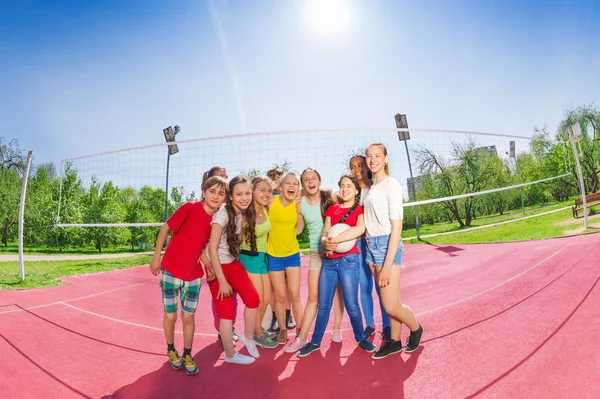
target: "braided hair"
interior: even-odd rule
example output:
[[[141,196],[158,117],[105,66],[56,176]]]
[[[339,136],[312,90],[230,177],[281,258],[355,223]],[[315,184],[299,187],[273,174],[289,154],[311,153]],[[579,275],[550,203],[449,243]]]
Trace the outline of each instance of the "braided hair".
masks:
[[[228,216],[228,221],[225,227],[225,232],[230,254],[236,259],[240,253],[240,239],[239,234],[236,233],[237,228],[236,219],[236,214],[232,198],[234,187],[239,184],[249,183],[248,179],[243,176],[235,176],[229,183],[229,195],[227,195],[225,208]]]
[[[254,200],[253,199],[247,209],[243,213],[246,222],[244,226],[243,232],[244,240],[250,244],[251,251],[256,252],[257,250],[256,223],[256,218],[257,214]],[[271,185],[271,179],[265,176],[255,176],[251,181],[252,190],[254,198],[254,190],[260,182],[265,182]]]
[[[346,213],[337,223],[344,223],[347,219],[356,209],[360,205],[361,191],[360,184],[358,180],[354,175],[350,174],[346,174],[341,177],[338,183],[338,186],[341,186],[342,180],[345,178],[349,179],[354,185],[357,190],[357,194],[355,197],[354,202],[352,206]]]

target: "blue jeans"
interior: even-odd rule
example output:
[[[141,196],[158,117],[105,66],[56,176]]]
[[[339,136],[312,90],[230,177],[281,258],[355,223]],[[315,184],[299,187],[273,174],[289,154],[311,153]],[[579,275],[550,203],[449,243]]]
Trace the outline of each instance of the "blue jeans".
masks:
[[[359,256],[359,276],[360,298],[365,320],[367,326],[374,326],[374,306],[372,293],[374,284],[374,279],[369,266],[366,260],[367,250],[366,240],[364,237],[356,241],[361,254]],[[382,321],[383,327],[390,327],[390,317],[385,311],[380,296],[379,286],[375,285],[377,291],[382,317]]]
[[[365,338],[360,309],[358,302],[358,264],[360,255],[354,254],[349,254],[342,257],[333,259],[327,258],[324,259],[319,280],[319,292],[318,311],[316,319],[315,328],[311,341],[314,344],[320,344],[327,326],[333,302],[334,295],[339,281],[341,285],[344,303],[346,311],[349,316],[353,330],[356,342],[360,342]]]

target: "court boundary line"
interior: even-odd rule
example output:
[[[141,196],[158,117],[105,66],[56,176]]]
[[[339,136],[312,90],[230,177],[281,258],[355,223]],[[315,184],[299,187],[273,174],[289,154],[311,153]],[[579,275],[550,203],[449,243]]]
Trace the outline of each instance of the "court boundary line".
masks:
[[[483,291],[473,294],[461,299],[426,311],[420,312],[415,314],[415,316],[422,316],[428,314],[453,306],[467,301],[468,300],[478,297],[507,284],[512,281],[545,263],[547,261],[551,259],[568,247],[572,244],[568,243],[560,249],[549,256],[530,267],[526,269],[514,276]]]

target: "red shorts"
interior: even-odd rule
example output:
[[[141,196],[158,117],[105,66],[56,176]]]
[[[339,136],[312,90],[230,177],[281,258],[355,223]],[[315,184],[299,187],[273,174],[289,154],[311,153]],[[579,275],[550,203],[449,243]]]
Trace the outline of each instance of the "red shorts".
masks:
[[[260,298],[250,279],[244,266],[239,261],[235,260],[233,262],[221,265],[225,278],[229,285],[238,293],[246,307],[251,309],[258,308],[260,302]],[[216,307],[221,319],[232,320],[235,314],[235,308],[232,296],[216,299],[219,292],[219,285],[218,278],[208,283],[212,296],[215,301]]]

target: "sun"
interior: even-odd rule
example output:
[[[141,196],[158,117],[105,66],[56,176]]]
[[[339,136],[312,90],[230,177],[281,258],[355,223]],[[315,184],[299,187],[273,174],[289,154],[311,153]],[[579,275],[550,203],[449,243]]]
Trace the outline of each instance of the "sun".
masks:
[[[350,8],[347,0],[308,0],[306,8],[306,17],[308,24],[320,33],[325,34],[332,34],[340,32],[344,30],[350,21]]]

